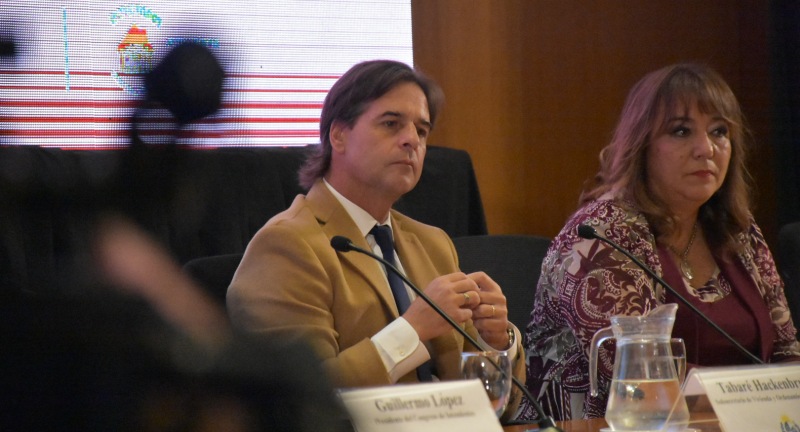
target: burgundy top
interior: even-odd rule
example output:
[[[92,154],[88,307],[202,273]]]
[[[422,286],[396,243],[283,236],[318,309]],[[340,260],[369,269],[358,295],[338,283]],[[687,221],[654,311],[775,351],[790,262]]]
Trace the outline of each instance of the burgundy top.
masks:
[[[664,271],[663,278],[670,285],[684,298],[731,336],[742,346],[764,362],[768,359],[762,354],[771,352],[771,346],[762,348],[760,341],[771,345],[774,335],[768,309],[757,293],[757,288],[752,278],[736,263],[716,260],[720,269],[719,284],[731,288],[731,292],[723,298],[714,302],[706,302],[689,292],[686,282],[683,278],[672,256],[666,247],[660,246],[658,252]],[[672,333],[673,337],[683,338],[686,346],[687,362],[692,365],[707,366],[718,366],[748,364],[753,362],[734,345],[667,290],[665,303],[675,303],[679,305]],[[761,337],[764,331],[772,337]]]

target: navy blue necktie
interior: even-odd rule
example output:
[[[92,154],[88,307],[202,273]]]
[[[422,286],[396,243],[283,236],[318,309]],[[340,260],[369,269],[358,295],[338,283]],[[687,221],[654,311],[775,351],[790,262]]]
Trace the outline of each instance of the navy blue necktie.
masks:
[[[370,232],[374,237],[378,245],[385,260],[396,267],[394,248],[391,227],[384,225],[376,225]],[[386,267],[387,278],[396,303],[399,314],[401,315],[407,310],[410,305],[410,299],[405,286],[401,278],[391,270]]]
[[[385,260],[396,267],[393,238],[391,228],[385,225],[376,225],[370,232],[374,237],[378,245]],[[399,314],[401,315],[407,310],[410,305],[410,299],[404,283],[400,277],[395,272],[390,269],[386,268],[387,278],[396,303]],[[419,381],[432,381],[431,362],[429,361],[417,367],[417,376]]]

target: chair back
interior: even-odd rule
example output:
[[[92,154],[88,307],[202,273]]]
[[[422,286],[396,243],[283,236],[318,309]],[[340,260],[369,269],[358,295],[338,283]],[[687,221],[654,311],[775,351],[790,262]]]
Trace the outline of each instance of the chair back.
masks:
[[[183,267],[184,271],[192,277],[210,295],[224,307],[228,287],[243,257],[243,253],[235,253],[197,258],[188,261]]]
[[[778,268],[785,285],[785,294],[788,302],[791,315],[794,322],[795,326],[800,326],[800,221],[786,224],[780,229],[778,239],[778,246],[776,250],[776,260]],[[797,336],[800,340],[800,331]]]
[[[481,235],[452,238],[458,254],[461,270],[466,273],[481,271],[485,272],[500,285],[507,300],[508,319],[523,332],[529,322],[543,259],[550,244],[550,239],[532,235]]]

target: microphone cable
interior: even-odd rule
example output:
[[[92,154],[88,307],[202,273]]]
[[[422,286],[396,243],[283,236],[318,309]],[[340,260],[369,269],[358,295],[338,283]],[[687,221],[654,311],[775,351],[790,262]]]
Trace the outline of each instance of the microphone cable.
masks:
[[[750,359],[754,364],[764,364],[764,362],[745,348],[729,334],[698,309],[652,270],[629,252],[616,243],[598,234],[596,230],[592,227],[581,223],[577,228],[577,232],[580,237],[584,239],[596,239],[608,244],[613,248],[623,254],[660,284],[698,316],[711,326],[715,330],[733,344],[739,351]]]
[[[479,350],[485,349],[463,329],[432,300],[420,289],[415,285],[401,272],[393,265],[381,257],[371,252],[357,246],[348,238],[341,236],[334,236],[331,240],[331,246],[337,251],[345,253],[351,251],[356,251],[372,258],[380,262],[397,275],[420,297],[443,318],[472,345]],[[512,374],[511,377],[513,384],[518,387],[529,400],[533,406],[541,420],[538,420],[539,432],[564,432],[556,426],[554,420],[545,414],[542,408],[538,402],[523,384]],[[495,365],[503,373],[502,369]]]

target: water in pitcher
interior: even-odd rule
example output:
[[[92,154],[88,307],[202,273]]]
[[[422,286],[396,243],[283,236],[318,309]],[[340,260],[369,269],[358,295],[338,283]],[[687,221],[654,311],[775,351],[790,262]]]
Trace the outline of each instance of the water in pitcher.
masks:
[[[688,424],[689,414],[685,399],[681,393],[680,386],[684,371],[685,347],[682,340],[670,337],[678,305],[674,304],[659,305],[644,316],[614,316],[610,318],[611,326],[598,330],[593,337],[590,349],[590,391],[593,396],[599,395],[597,379],[597,362],[599,346],[607,339],[615,339],[616,347],[609,398],[605,418],[613,431],[683,431]]]
[[[622,380],[614,379],[611,384],[606,419],[612,430],[631,431],[671,431],[684,430],[690,416],[684,399],[680,397],[680,386],[677,379],[654,380]],[[668,419],[670,423],[670,427],[664,427]]]

